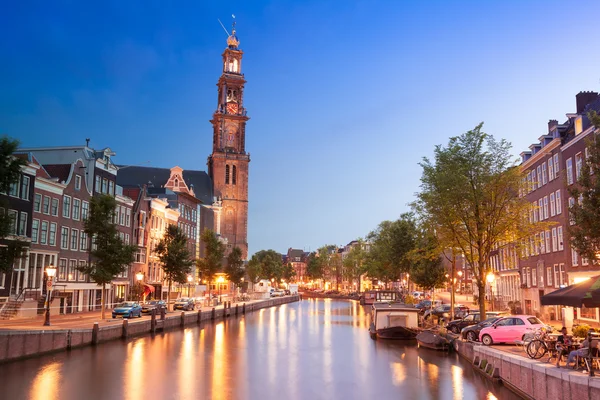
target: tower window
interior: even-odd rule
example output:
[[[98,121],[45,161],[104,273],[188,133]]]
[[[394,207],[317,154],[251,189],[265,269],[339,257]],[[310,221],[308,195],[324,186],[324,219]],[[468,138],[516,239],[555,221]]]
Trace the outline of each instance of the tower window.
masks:
[[[225,176],[225,184],[229,184],[230,170],[230,169],[229,165],[226,165]]]
[[[232,184],[235,185],[236,185],[236,175],[237,169],[235,165],[232,168]]]

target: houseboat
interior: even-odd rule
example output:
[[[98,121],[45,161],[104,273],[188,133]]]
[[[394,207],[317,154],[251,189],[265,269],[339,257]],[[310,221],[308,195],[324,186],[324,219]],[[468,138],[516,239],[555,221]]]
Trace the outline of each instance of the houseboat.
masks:
[[[419,310],[409,305],[397,303],[373,303],[371,315],[372,321],[369,330],[370,335],[372,339],[414,339],[420,331],[418,324],[418,318]]]
[[[364,292],[360,300],[360,305],[371,305],[378,302],[397,302],[401,301],[401,295],[398,291],[392,290],[372,290]]]

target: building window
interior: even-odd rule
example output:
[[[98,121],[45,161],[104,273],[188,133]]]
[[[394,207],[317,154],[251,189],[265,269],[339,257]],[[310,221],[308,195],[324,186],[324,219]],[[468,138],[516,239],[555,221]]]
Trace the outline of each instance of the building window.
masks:
[[[536,234],[536,239],[538,239],[539,247],[539,252],[540,254],[544,254],[546,253],[546,249],[544,236],[545,236],[544,232],[540,232],[542,233]]]
[[[552,251],[554,252],[558,251],[558,243],[557,230],[556,228],[552,228]]]
[[[130,236],[129,234],[125,234],[125,244],[129,245],[130,243]]]
[[[550,195],[550,216],[552,217],[556,215],[556,208],[555,199],[555,195],[556,194],[552,193]]]
[[[101,177],[98,175],[96,175],[95,178],[95,192],[100,193],[101,191]]]
[[[79,232],[80,231],[76,229],[72,229],[71,232],[71,250],[78,250]]]
[[[69,245],[68,241],[69,237],[69,228],[67,227],[61,227],[61,248],[64,249],[68,249],[68,245]]]
[[[545,242],[546,252],[549,253],[551,252],[551,244],[550,246],[551,241],[551,237],[550,230],[546,230],[545,233]]]
[[[83,272],[79,271],[78,272],[78,281],[84,281],[86,280],[86,276]],[[83,260],[79,260],[79,268],[85,268],[87,264],[87,261]]]
[[[16,235],[17,233],[17,226],[18,212],[15,210],[8,210],[9,226],[9,231],[8,231],[10,235]]]
[[[127,208],[126,211],[125,223],[126,227],[130,227],[131,225],[131,209]]]
[[[568,158],[566,161],[566,165],[567,183],[569,185],[573,183],[572,164],[572,158]]]
[[[76,175],[75,178],[75,190],[80,190],[81,188],[81,177],[80,175]]]
[[[234,165],[232,168],[232,184],[235,185],[236,185],[237,175],[237,167]]]
[[[42,198],[41,194],[36,193],[34,196],[34,200],[33,211],[39,213],[41,210],[41,204]]]
[[[55,246],[56,232],[57,228],[57,224],[55,223],[50,223],[50,227],[48,240],[48,244],[51,246]]]
[[[226,165],[225,178],[225,184],[229,184],[230,170],[230,169],[229,165]]]
[[[553,274],[552,267],[547,267],[546,270],[547,287],[552,287],[553,285]]]
[[[74,220],[79,220],[80,218],[80,208],[81,200],[79,199],[74,198],[73,201],[73,206],[72,215]]]
[[[571,248],[572,262],[572,266],[574,266],[574,267],[579,265],[579,256],[577,251],[573,248]]]
[[[58,216],[59,200],[56,198],[52,198],[51,205],[51,215],[54,216]]]
[[[557,288],[559,287],[560,283],[560,272],[558,264],[554,264],[553,269],[554,267],[554,287]]]
[[[17,232],[19,236],[26,236],[27,230],[27,226],[28,214],[25,212],[20,212],[19,219],[18,228],[18,232]]]
[[[546,163],[543,163],[542,166],[542,175],[541,177],[542,185],[545,185],[547,182],[547,176]]]
[[[559,169],[560,171],[559,159],[558,152],[556,155],[555,153],[553,157],[554,161],[553,163],[554,165],[554,173],[555,177],[558,177]]]
[[[575,156],[575,168],[576,180],[579,180],[582,170],[582,166],[583,160],[582,153],[577,153]]]
[[[562,211],[561,196],[560,190],[557,190],[556,193],[556,215],[561,214]]]
[[[540,198],[538,203],[539,211],[539,221],[545,220],[544,219],[544,211],[543,202],[543,198]]]
[[[560,226],[555,229],[557,229],[558,243],[558,247],[559,251],[562,251],[564,249],[563,240],[563,231],[562,226]]]
[[[554,175],[553,160],[552,155],[548,160],[547,165],[548,163],[548,180],[551,181],[554,179]]]
[[[85,201],[82,202],[81,216],[82,220],[86,220],[88,215],[89,205],[89,203]]]
[[[567,284],[567,277],[565,267],[563,263],[559,264],[560,276],[560,285],[563,286]]]
[[[532,190],[533,190],[537,189],[538,185],[536,171],[534,168],[531,172],[532,182]]]
[[[22,176],[21,185],[21,198],[28,201],[29,197],[30,179],[30,177],[26,176]]]
[[[69,281],[73,281],[76,280],[76,272],[77,260],[69,260],[69,264],[68,277],[67,277]]]
[[[575,223],[574,217],[573,216],[571,212],[569,210],[569,221],[570,225],[574,225]],[[569,197],[569,209],[571,209],[575,204],[575,200],[573,197]]]
[[[50,213],[50,199],[48,196],[44,196],[43,201],[42,209],[43,213],[49,215]]]
[[[33,219],[32,222],[32,243],[37,243],[38,241],[39,227],[40,221],[37,219]]]
[[[83,251],[87,251],[87,234],[82,230],[80,233],[80,250]]]
[[[108,192],[108,180],[105,178],[103,178],[102,181],[102,193],[107,194]]]
[[[541,166],[538,166],[537,169],[538,183],[538,187],[542,187],[543,183],[542,178],[542,173]]]
[[[543,205],[544,215],[544,219],[548,219],[549,218],[548,201],[548,196],[545,196],[543,199]]]
[[[537,268],[532,268],[531,271],[531,282],[533,287],[537,286]]]
[[[71,198],[72,197],[64,195],[66,196],[63,196],[63,211],[62,216],[65,218],[70,218],[71,214]]]
[[[119,224],[122,226],[126,225],[125,224],[125,209],[124,207],[120,207],[118,208],[119,212]]]
[[[58,280],[62,281],[66,280],[67,266],[67,259],[65,259],[61,258],[59,261],[58,276]]]
[[[109,187],[108,192],[109,190],[109,194],[114,196],[115,194],[115,185],[113,181],[111,179],[108,183]]]
[[[580,318],[585,319],[597,320],[597,309],[595,308],[588,308],[584,306],[582,306],[580,310]]]
[[[47,221],[43,221],[42,220],[41,225],[40,244],[47,244],[48,224],[48,222]]]
[[[21,176],[17,181],[18,182],[13,182],[10,184],[9,191],[9,195],[13,197],[19,197],[19,184],[21,180]]]

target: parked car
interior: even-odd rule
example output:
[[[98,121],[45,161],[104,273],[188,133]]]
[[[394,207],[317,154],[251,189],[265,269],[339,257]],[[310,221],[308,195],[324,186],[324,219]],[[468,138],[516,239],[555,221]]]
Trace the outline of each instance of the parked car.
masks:
[[[460,333],[462,329],[468,326],[476,324],[481,322],[480,317],[480,312],[475,312],[469,314],[463,318],[449,322],[446,326],[447,329],[456,334]],[[490,318],[499,316],[503,313],[499,312],[486,312],[486,317]]]
[[[448,303],[440,306],[433,309],[426,310],[424,314],[424,318],[427,319],[431,317],[432,315],[441,318],[451,319],[462,318],[466,316],[469,312],[469,308],[463,305],[455,305],[454,314],[451,318],[450,314],[451,307]]]
[[[425,297],[423,292],[419,291],[414,291],[412,294],[412,296],[416,299],[421,299]]]
[[[174,304],[174,310],[178,310],[191,311],[195,309],[195,302],[193,298],[179,298]]]
[[[153,309],[154,311],[155,309],[158,314],[162,308],[163,309],[167,310],[166,303],[165,301],[161,300],[151,300],[142,304],[142,313],[151,313]]]
[[[479,334],[479,338],[482,343],[488,346],[495,343],[511,343],[519,340],[523,340],[525,334],[529,332],[545,326],[536,316],[528,315],[517,315],[500,319],[490,326],[482,329]]]
[[[270,292],[270,297],[280,297],[284,295],[284,291],[279,289],[272,288]]]
[[[482,329],[491,325],[503,317],[497,316],[499,317],[495,317],[489,318],[474,325],[467,326],[461,330],[461,338],[471,341],[479,341],[479,334]]]
[[[142,317],[142,307],[138,303],[130,301],[126,301],[128,302],[123,302],[116,306],[112,311],[112,318],[116,318],[118,316],[125,318]]]
[[[420,313],[424,313],[427,309],[430,309],[432,305],[432,301],[430,300],[423,300],[414,306],[420,310]],[[434,300],[433,305],[434,308],[442,305],[442,301],[440,300]]]

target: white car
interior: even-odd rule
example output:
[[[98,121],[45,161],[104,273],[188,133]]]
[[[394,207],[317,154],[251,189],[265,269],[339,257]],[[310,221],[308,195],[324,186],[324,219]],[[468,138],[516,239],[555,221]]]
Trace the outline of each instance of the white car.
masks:
[[[280,297],[284,296],[284,291],[279,289],[272,288],[270,292],[270,297]]]

